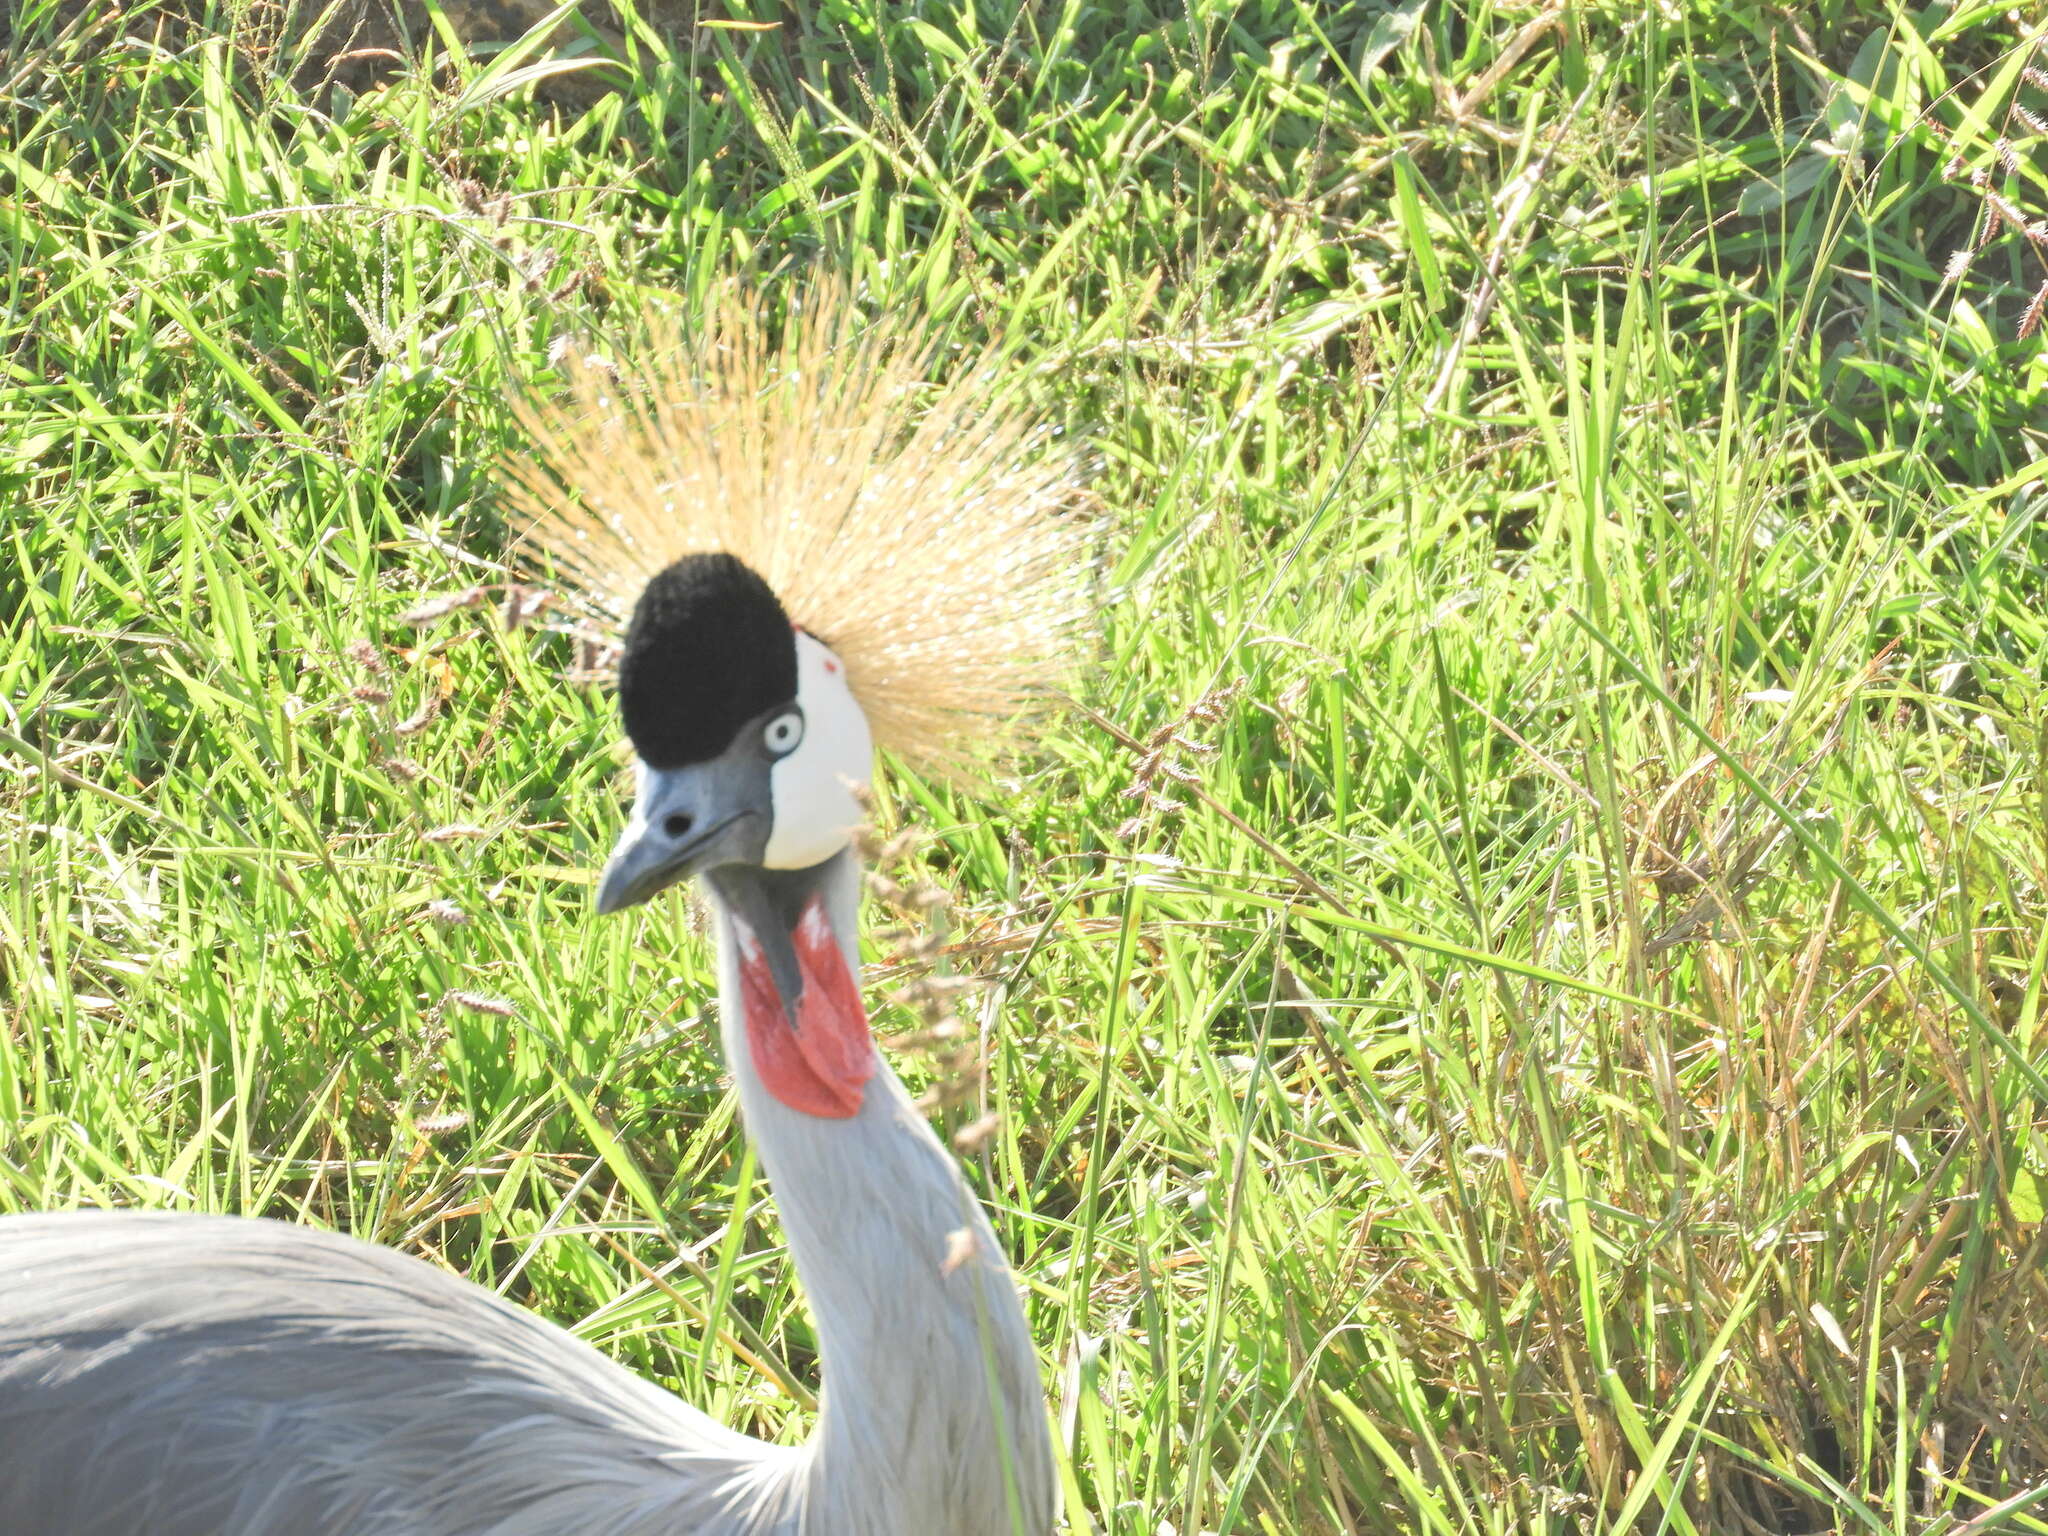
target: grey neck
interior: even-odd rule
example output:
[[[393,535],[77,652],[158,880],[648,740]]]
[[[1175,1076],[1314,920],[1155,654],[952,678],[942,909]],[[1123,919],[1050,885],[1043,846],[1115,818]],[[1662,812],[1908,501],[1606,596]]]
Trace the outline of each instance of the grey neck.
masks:
[[[821,896],[850,971],[858,979],[859,866],[850,851],[803,872],[721,869],[708,883],[717,917],[722,1032],[727,1061],[739,1088],[743,1117],[774,1191],[793,1260],[816,1322],[824,1381],[821,1424],[789,1475],[809,1481],[808,1508],[835,1511],[818,1531],[920,1532],[922,1536],[1039,1536],[1051,1528],[1056,1497],[1038,1363],[1011,1273],[977,1200],[886,1062],[877,1059],[859,1112],[846,1119],[818,1118],[783,1104],[764,1086],[752,1062],[740,993],[733,913],[754,927],[774,915],[791,922],[813,892]]]

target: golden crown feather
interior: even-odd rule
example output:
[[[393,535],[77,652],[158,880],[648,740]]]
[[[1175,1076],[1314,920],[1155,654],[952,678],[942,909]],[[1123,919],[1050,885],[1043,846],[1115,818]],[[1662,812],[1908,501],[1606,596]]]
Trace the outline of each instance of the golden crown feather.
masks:
[[[651,576],[685,554],[732,553],[770,584],[792,619],[838,652],[879,746],[930,772],[971,777],[1060,686],[1087,607],[1080,453],[1016,390],[993,345],[934,383],[943,339],[935,327],[896,310],[867,320],[841,286],[808,287],[779,326],[729,284],[717,287],[693,324],[655,313],[635,326],[632,361],[568,357],[561,398],[516,406],[531,448],[506,464],[510,506],[528,553],[541,555],[573,595],[619,629]]]

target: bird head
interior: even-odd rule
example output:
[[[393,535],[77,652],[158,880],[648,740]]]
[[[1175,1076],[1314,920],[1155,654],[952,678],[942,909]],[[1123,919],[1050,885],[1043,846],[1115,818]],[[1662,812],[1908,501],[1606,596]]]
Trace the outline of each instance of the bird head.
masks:
[[[871,780],[872,735],[841,658],[822,640],[793,624],[767,582],[731,553],[688,554],[655,574],[639,597],[626,632],[617,672],[621,710],[637,762],[634,810],[600,878],[596,907],[606,913],[634,905],[687,878],[735,864],[790,871],[819,865],[845,849],[862,818],[861,796]]]
[[[688,321],[650,315],[628,339],[624,362],[564,348],[565,391],[556,399],[518,401],[528,440],[503,466],[529,558],[606,634],[624,627],[617,677],[624,724],[638,764],[633,814],[599,882],[598,909],[618,911],[697,874],[751,884],[742,871],[802,871],[829,862],[850,843],[875,750],[932,774],[971,782],[1022,734],[1015,727],[1054,696],[1088,607],[1079,455],[1042,412],[1022,396],[1002,350],[957,355],[940,329],[901,310],[869,319],[840,284],[799,287],[779,317],[720,285]]]

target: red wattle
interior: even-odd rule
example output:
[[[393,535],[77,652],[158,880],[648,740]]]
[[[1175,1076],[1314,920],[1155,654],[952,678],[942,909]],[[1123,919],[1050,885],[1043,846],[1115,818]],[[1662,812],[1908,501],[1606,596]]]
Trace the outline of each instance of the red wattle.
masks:
[[[858,989],[818,896],[810,898],[791,936],[802,984],[793,1028],[758,938],[742,923],[734,923],[740,946],[741,993],[750,1055],[757,1074],[775,1098],[790,1108],[821,1118],[848,1118],[859,1112],[874,1063],[872,1039]]]

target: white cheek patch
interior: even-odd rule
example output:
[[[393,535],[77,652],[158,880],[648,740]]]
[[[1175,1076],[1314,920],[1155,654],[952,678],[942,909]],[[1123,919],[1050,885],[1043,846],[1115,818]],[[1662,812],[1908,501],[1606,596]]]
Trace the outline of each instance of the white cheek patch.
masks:
[[[799,747],[771,767],[773,826],[762,863],[769,868],[791,869],[811,867],[845,848],[866,814],[855,792],[867,790],[872,778],[872,741],[869,725],[848,684],[844,665],[823,643],[799,631],[796,638],[799,677],[797,699],[805,717],[804,735]]]

